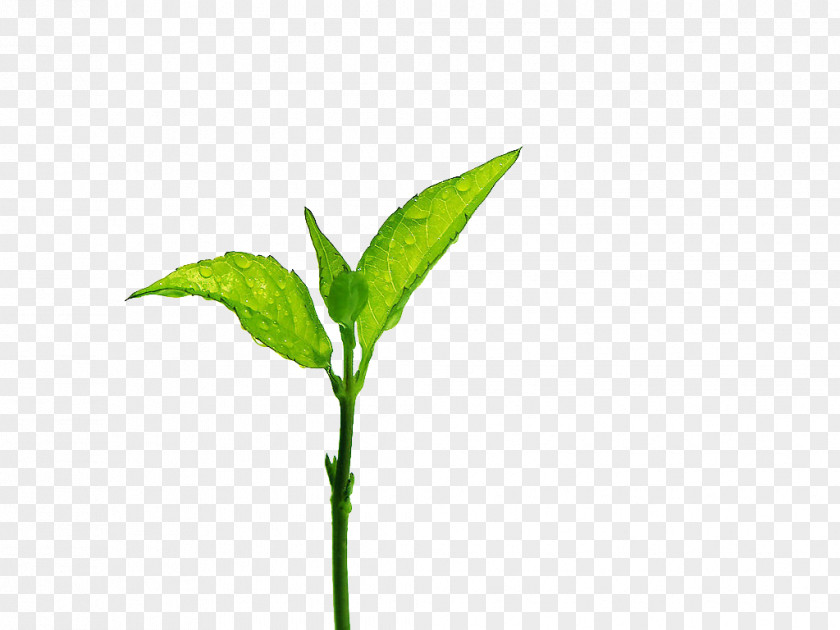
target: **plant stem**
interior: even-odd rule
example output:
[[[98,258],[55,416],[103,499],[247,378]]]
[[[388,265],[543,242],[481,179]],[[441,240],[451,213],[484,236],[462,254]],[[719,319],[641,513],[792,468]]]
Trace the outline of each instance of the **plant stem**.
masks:
[[[332,517],[332,540],[333,594],[335,625],[336,630],[350,630],[349,595],[347,561],[347,537],[349,514],[351,510],[350,495],[352,491],[352,483],[350,475],[350,464],[352,444],[354,408],[357,393],[353,371],[353,356],[355,341],[353,330],[341,326],[341,334],[344,350],[344,389],[339,396],[340,410],[340,432],[338,452],[332,483],[331,507]]]

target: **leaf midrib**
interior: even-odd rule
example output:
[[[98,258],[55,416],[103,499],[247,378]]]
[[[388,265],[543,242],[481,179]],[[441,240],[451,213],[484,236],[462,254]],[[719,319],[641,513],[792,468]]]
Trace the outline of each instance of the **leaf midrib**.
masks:
[[[405,283],[401,289],[397,289],[394,283],[392,274],[390,279],[398,298],[388,311],[382,323],[378,319],[372,308],[371,311],[378,326],[380,329],[377,338],[384,332],[384,327],[385,323],[394,312],[407,292],[416,288],[416,280],[433,265],[447,249],[448,245],[443,251],[438,254],[436,258],[429,258],[428,253],[421,257],[420,263],[415,268],[411,270],[408,277],[415,280],[409,284]],[[462,216],[469,218],[466,210],[456,214],[444,232],[434,241],[435,246],[449,234],[448,242],[450,246],[456,236],[452,232],[457,219]],[[459,198],[467,204],[465,208],[469,208],[469,202],[465,200],[461,193],[455,185],[455,180],[459,180],[459,177],[449,179],[444,182],[448,181]],[[390,252],[383,247],[382,250],[385,251],[388,257],[388,267],[390,276]],[[401,225],[405,217],[404,211],[400,216],[397,226]],[[489,187],[486,185],[478,188],[479,194]],[[425,226],[427,241],[428,243],[428,221]],[[396,234],[396,225],[391,237],[394,238]],[[426,263],[424,268],[423,266],[424,261]],[[429,246],[429,251],[433,246]],[[443,190],[443,185],[440,190]]]

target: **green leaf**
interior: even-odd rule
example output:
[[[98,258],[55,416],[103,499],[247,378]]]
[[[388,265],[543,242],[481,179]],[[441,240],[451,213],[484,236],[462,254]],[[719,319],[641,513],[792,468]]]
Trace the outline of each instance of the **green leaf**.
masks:
[[[337,460],[335,456],[331,460],[328,454],[325,454],[325,465],[327,472],[329,481],[331,486],[333,485],[336,472]]]
[[[428,272],[457,238],[469,219],[494,186],[517,159],[520,150],[515,150],[493,159],[457,177],[435,184],[414,197],[387,218],[360,259],[357,270],[363,273],[369,285],[370,296],[357,321],[359,339],[364,352],[370,354],[375,343],[384,331],[396,326],[411,294],[420,284]]]
[[[240,252],[229,252],[222,256],[179,267],[167,276],[145,288],[134,292],[128,299],[151,295],[178,297],[195,295],[220,302],[235,313],[240,320],[243,329],[250,333],[256,342],[305,367],[329,367],[332,345],[315,311],[311,296],[305,284],[294,271],[289,272],[271,256],[266,257]]]
[[[313,215],[309,209],[305,207],[305,218],[316,253],[319,269],[319,290],[326,304],[333,281],[338,276],[351,270],[349,266],[336,248],[331,242],[321,231]]]
[[[326,299],[329,315],[334,321],[351,329],[368,300],[369,290],[364,276],[358,272],[346,272],[336,277],[332,285],[329,295]]]

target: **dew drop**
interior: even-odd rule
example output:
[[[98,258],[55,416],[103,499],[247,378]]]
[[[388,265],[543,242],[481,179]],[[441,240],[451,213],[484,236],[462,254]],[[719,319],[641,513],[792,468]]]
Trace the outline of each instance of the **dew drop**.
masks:
[[[278,284],[281,289],[285,289],[287,282],[287,280],[285,276],[281,276],[278,281]]]
[[[405,209],[404,216],[407,218],[418,220],[424,220],[428,218],[431,212],[431,208],[429,204],[409,203],[411,205],[407,204]]]
[[[457,190],[464,192],[468,190],[472,187],[472,182],[471,177],[465,174],[457,181],[456,186]]]
[[[234,261],[237,266],[242,269],[248,269],[251,265],[251,261],[241,254],[234,256]]]
[[[442,191],[440,196],[444,201],[452,196],[452,190],[451,186],[447,186]]]
[[[212,276],[213,272],[211,267],[209,263],[203,261],[199,263],[199,272],[202,277],[208,278]]]
[[[415,238],[413,234],[409,233],[405,236],[404,241],[406,245],[411,245],[415,243]]]

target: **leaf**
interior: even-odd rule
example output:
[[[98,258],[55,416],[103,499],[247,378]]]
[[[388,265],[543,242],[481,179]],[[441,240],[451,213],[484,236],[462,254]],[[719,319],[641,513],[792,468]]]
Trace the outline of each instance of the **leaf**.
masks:
[[[331,486],[333,485],[336,472],[337,460],[335,456],[331,460],[328,454],[325,454],[325,465],[327,472],[328,478]]]
[[[359,340],[364,351],[370,354],[375,343],[384,331],[396,326],[411,294],[420,284],[428,272],[457,238],[469,219],[498,181],[519,157],[519,149],[493,159],[457,177],[435,184],[414,197],[387,218],[361,258],[357,268],[367,279],[370,291],[368,302],[357,320]]]
[[[305,218],[316,253],[319,269],[319,290],[326,304],[333,281],[338,276],[351,270],[349,266],[336,248],[331,242],[321,231],[311,211],[305,207]]]
[[[330,317],[336,322],[352,330],[354,323],[367,302],[369,291],[366,280],[360,272],[345,272],[334,279],[329,296],[326,301]]]
[[[221,302],[238,316],[244,330],[251,334],[256,342],[305,367],[326,367],[330,365],[332,345],[315,311],[311,296],[305,284],[294,271],[289,272],[271,256],[266,257],[240,252],[229,252],[222,256],[179,267],[167,276],[145,288],[134,292],[128,299],[151,295],[178,297],[194,295]]]

